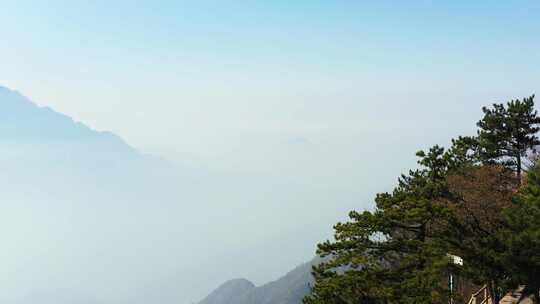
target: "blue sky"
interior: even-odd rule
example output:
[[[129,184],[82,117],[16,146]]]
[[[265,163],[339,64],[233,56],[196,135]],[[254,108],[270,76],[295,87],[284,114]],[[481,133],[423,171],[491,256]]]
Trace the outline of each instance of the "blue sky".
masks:
[[[20,91],[42,105],[48,105],[96,128],[115,132],[139,149],[183,162],[227,170],[266,174],[277,168],[284,169],[297,166],[297,159],[315,158],[305,165],[335,166],[327,159],[341,159],[344,168],[359,161],[352,152],[346,157],[339,157],[346,151],[362,150],[362,145],[382,146],[389,144],[382,139],[389,133],[401,131],[415,138],[403,143],[412,151],[435,142],[446,143],[452,135],[472,131],[481,105],[532,94],[538,89],[539,61],[540,2],[536,1],[174,1],[92,1],[24,1],[3,4],[0,14],[2,36],[0,83]],[[319,146],[320,156],[314,157],[312,147],[297,148],[299,141]],[[439,124],[453,114],[452,125]],[[414,164],[411,156],[405,166]],[[362,169],[359,164],[351,173]]]

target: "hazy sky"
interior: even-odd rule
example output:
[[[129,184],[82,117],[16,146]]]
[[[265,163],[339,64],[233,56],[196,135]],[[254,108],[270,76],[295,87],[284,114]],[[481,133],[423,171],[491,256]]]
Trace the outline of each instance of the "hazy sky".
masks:
[[[42,105],[48,105],[100,130],[112,130],[140,150],[180,161],[230,170],[271,171],[275,168],[296,166],[301,158],[307,168],[327,162],[332,158],[356,163],[352,155],[341,155],[357,144],[377,144],[389,133],[405,133],[415,137],[427,135],[426,144],[439,139],[443,143],[456,132],[472,129],[482,104],[530,94],[537,91],[540,68],[540,3],[535,1],[406,1],[284,1],[20,1],[2,4],[0,11],[1,62],[0,83],[20,91]],[[445,132],[434,139],[433,134],[440,129]]]

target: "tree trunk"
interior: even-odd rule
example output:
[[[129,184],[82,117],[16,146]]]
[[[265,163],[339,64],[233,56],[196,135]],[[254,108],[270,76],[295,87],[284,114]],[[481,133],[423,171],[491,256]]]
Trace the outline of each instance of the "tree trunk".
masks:
[[[500,297],[497,289],[497,285],[495,281],[491,281],[488,286],[488,291],[492,300],[492,303],[499,303],[500,301]]]
[[[521,155],[518,150],[517,161],[517,171],[518,185],[521,185],[521,180],[522,168]]]

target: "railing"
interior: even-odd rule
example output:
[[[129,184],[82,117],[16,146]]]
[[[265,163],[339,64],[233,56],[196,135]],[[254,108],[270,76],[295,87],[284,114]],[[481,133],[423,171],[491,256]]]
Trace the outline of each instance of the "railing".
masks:
[[[470,300],[469,300],[468,304],[492,304],[493,302],[490,293],[489,293],[487,285],[484,285],[482,288],[472,295]]]

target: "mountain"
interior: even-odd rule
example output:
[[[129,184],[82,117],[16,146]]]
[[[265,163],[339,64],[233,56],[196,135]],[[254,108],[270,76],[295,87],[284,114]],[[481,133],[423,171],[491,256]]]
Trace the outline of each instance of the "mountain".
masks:
[[[21,187],[20,191],[27,192],[30,185],[37,184],[31,191],[40,190],[50,192],[55,191],[65,193],[72,189],[78,189],[88,193],[88,189],[79,189],[82,187],[98,186],[104,189],[114,185],[117,190],[134,187],[130,183],[135,180],[139,183],[144,183],[151,189],[153,184],[147,182],[153,178],[161,180],[160,185],[174,178],[188,179],[197,177],[197,173],[192,169],[180,168],[160,158],[142,153],[129,145],[120,137],[111,132],[95,130],[88,126],[50,108],[39,106],[18,92],[0,86],[0,172],[0,184],[10,184],[14,187]]]
[[[208,304],[236,303],[237,303],[237,297],[240,295],[246,294],[256,288],[253,283],[245,279],[235,279],[226,282],[219,287],[203,300],[201,303]]]
[[[124,142],[121,138],[110,132],[102,132],[94,130],[80,122],[76,122],[70,117],[55,111],[48,107],[41,107],[35,104],[27,98],[17,92],[0,86],[0,148],[0,157],[4,159],[10,157],[15,160],[33,161],[38,160],[46,161],[50,160],[54,162],[82,159],[86,161],[110,162],[114,160],[123,160],[141,157],[140,153]]]
[[[301,304],[304,296],[308,294],[310,290],[310,285],[313,281],[311,274],[312,266],[320,262],[319,257],[309,262],[301,265],[289,272],[284,276],[277,280],[258,287],[247,280],[243,279],[238,279],[229,281],[223,284],[215,290],[198,304]]]
[[[185,269],[188,260],[195,264],[203,263],[193,257],[200,247],[213,240],[204,226],[195,237],[188,230],[197,224],[198,218],[214,199],[202,191],[212,182],[209,178],[204,185],[193,170],[187,170],[159,158],[141,153],[112,132],[98,131],[48,107],[39,106],[19,93],[0,86],[0,227],[0,238],[3,242],[0,266],[4,271],[0,275],[0,281],[4,282],[0,303],[13,304],[31,304],[37,302],[62,304],[79,303],[137,303],[138,290],[178,269]],[[213,284],[194,296],[189,293],[196,289],[180,290],[184,298],[178,297],[169,303],[188,303],[190,298],[200,298]],[[187,252],[182,244],[190,244],[193,252]]]
[[[111,132],[101,132],[52,109],[39,106],[15,91],[0,86],[0,238],[2,245],[0,260],[2,291],[0,298],[1,304],[33,304],[39,302],[61,304],[86,303],[113,304],[189,304],[203,298],[220,283],[232,277],[247,276],[262,282],[277,277],[291,267],[289,263],[312,251],[314,245],[322,236],[320,218],[325,212],[311,206],[328,206],[329,197],[320,194],[320,184],[301,184],[283,177],[241,175],[200,169],[172,163],[139,151]],[[245,303],[262,299],[296,299],[305,292],[308,267],[296,279],[294,270],[286,279],[259,287],[244,285]],[[344,202],[352,199],[347,194],[332,201]],[[284,246],[291,252],[283,256]],[[302,213],[302,223],[297,216]]]
[[[11,142],[26,142],[30,143],[50,142],[54,141],[58,143],[82,143],[86,142],[99,143],[116,149],[125,152],[136,153],[136,150],[125,143],[121,138],[110,132],[102,132],[94,130],[82,123],[74,121],[71,117],[55,111],[48,107],[42,107],[37,105],[27,98],[16,91],[0,86],[0,106],[2,110],[0,113],[0,138],[2,143]]]

